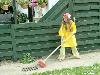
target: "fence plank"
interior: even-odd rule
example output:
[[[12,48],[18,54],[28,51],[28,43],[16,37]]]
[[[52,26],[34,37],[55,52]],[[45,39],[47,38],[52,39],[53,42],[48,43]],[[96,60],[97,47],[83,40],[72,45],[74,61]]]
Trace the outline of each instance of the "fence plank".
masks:
[[[46,29],[36,30],[24,31],[15,32],[15,36],[19,36],[32,35],[39,35],[43,34],[56,33],[58,32],[58,28],[54,28],[52,29]]]
[[[12,44],[1,44],[0,47],[0,49],[7,49],[12,48]]]
[[[54,41],[58,40],[58,36],[53,36],[55,35],[51,36],[48,36],[40,37],[28,38],[16,39],[16,44],[23,43],[32,43],[33,42],[34,43],[39,42],[43,42],[51,40]]]
[[[57,47],[59,43],[60,42],[53,42],[55,43],[50,43],[38,44],[34,45],[22,46],[17,47],[17,51],[29,50],[34,49],[39,50],[43,48],[47,48],[45,49],[49,48],[48,49],[52,47]]]
[[[5,57],[10,57],[8,56],[12,57],[13,54],[12,51],[8,51],[4,52],[0,52],[0,57],[4,58]]]
[[[8,36],[4,37],[0,37],[0,42],[4,41],[8,41],[11,42],[12,40],[11,36]]]

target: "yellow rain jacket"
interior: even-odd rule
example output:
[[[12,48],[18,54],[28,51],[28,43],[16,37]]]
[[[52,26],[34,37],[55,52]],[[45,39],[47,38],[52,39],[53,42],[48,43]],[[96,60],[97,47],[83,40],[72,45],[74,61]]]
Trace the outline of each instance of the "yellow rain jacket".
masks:
[[[76,47],[77,46],[77,43],[76,43],[76,38],[75,38],[75,35],[71,36],[73,33],[76,33],[76,26],[74,22],[72,22],[71,30],[70,30],[70,25],[67,25],[67,29],[65,28],[65,25],[63,25],[62,23],[60,29],[59,29],[59,36],[63,37],[63,41],[65,41],[64,43],[62,43],[62,47]],[[66,41],[67,38],[70,37],[69,39]],[[70,36],[71,36],[71,37]]]

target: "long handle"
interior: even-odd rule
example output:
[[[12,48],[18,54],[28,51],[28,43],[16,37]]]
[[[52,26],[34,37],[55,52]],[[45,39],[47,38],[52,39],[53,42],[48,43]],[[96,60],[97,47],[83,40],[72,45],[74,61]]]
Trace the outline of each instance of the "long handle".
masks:
[[[45,61],[54,53],[60,48],[62,44],[61,44],[51,53],[50,54],[46,59],[43,60]],[[65,43],[70,37],[74,35],[73,33],[72,35],[67,38],[63,43]]]
[[[61,45],[60,45],[51,53],[50,54],[46,59],[43,60],[45,61],[54,53],[59,49]]]

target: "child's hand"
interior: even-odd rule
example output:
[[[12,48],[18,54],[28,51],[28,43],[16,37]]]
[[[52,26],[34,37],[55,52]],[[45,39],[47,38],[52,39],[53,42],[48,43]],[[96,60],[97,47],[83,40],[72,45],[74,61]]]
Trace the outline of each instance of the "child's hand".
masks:
[[[76,32],[71,32],[71,35],[74,35],[75,33]]]

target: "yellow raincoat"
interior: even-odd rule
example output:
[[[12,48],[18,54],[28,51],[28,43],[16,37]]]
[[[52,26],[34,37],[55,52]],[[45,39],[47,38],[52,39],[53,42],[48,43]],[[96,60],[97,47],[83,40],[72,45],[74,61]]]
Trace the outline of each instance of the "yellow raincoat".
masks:
[[[76,47],[77,45],[75,35],[74,35],[70,37],[71,34],[72,35],[74,33],[76,33],[76,26],[74,22],[72,22],[71,30],[70,32],[70,27],[69,26],[71,25],[67,25],[67,29],[66,31],[65,25],[61,24],[61,26],[59,32],[59,36],[63,37],[63,41],[64,41],[66,42],[62,43],[62,47]],[[69,36],[70,38],[66,41],[66,40]]]

